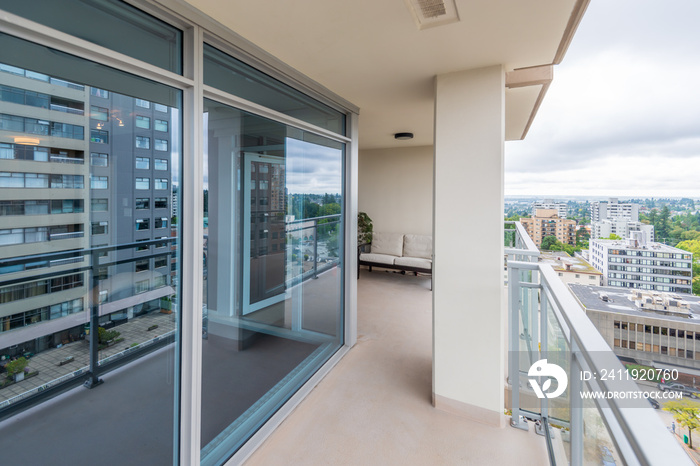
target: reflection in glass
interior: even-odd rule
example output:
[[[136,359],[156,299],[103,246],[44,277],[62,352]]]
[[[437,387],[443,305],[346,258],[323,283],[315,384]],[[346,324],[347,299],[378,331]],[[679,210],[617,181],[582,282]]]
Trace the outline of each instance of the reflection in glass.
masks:
[[[40,406],[9,425],[0,423],[0,438],[12,439],[17,448],[2,450],[2,464],[50,464],[56,461],[56,452],[70,448],[77,463],[134,464],[172,464],[177,429],[175,344],[178,329],[177,310],[179,259],[176,241],[179,227],[169,220],[179,215],[172,205],[178,180],[180,111],[178,97],[170,100],[156,115],[170,124],[160,126],[158,136],[172,151],[160,154],[158,178],[153,177],[152,150],[135,147],[134,140],[153,137],[155,130],[142,123],[156,116],[154,110],[137,104],[139,100],[111,89],[94,91],[89,85],[90,73],[84,73],[85,84],[57,79],[45,73],[39,60],[34,71],[4,63],[0,64],[0,115],[0,147],[2,162],[0,186],[0,417],[22,407],[24,402],[36,401]],[[88,66],[105,76],[118,73],[119,82],[136,90],[154,83],[93,64]],[[76,387],[50,406],[41,404],[62,387]],[[102,442],[85,441],[96,434],[119,448],[105,448]],[[47,53],[48,49],[21,42],[26,51]],[[16,361],[27,361],[27,371],[12,374]],[[152,98],[146,90],[141,90],[142,101]],[[27,96],[43,96],[41,102]],[[80,387],[84,380],[92,390]],[[36,448],[36,439],[41,438],[41,448]]]
[[[205,101],[204,216],[205,220],[203,356],[202,367],[202,464],[213,464],[228,457],[342,345],[342,264],[343,144],[211,101]]]

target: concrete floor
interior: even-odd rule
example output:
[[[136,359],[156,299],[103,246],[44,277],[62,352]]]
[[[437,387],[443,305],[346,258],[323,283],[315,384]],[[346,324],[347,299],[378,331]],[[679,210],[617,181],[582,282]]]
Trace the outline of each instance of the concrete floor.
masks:
[[[431,404],[432,354],[432,317],[430,283],[429,278],[374,271],[370,273],[363,269],[358,285],[358,343],[338,364],[256,452],[246,461],[246,466],[291,465],[417,465],[462,464],[487,465],[515,464],[521,465],[547,465],[548,459],[544,438],[536,435],[533,430],[526,432],[508,427],[501,429],[477,423],[433,408]]]

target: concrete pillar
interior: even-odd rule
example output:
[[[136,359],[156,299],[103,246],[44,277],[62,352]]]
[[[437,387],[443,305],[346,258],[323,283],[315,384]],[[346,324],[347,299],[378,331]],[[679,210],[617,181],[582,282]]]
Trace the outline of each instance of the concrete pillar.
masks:
[[[435,108],[434,204],[433,377],[433,401],[437,408],[455,412],[489,424],[504,425],[505,309],[503,305],[504,258],[503,203],[505,72],[501,65],[436,76]]]

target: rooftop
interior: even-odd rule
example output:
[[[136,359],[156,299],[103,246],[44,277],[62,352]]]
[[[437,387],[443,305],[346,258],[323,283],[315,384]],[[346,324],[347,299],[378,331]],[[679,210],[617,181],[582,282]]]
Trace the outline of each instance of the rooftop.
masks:
[[[675,293],[653,292],[645,292],[651,295],[673,299],[674,295],[679,300],[688,304],[688,310],[691,318],[665,314],[652,310],[641,310],[634,301],[639,291],[616,287],[605,287],[573,284],[569,284],[569,287],[581,305],[587,310],[593,310],[649,318],[656,318],[680,322],[700,324],[700,297],[685,294],[679,295]],[[603,301],[603,296],[607,296],[607,301]]]
[[[591,239],[591,244],[594,242],[599,243],[606,248],[635,249],[656,251],[657,252],[661,252],[676,253],[680,251],[690,254],[686,251],[681,250],[677,248],[666,245],[666,244],[654,242],[648,242],[635,247],[629,241],[623,240]]]
[[[541,251],[539,261],[540,262],[551,265],[555,271],[560,272],[581,273],[597,275],[601,275],[603,274],[580,257],[572,257],[567,253],[563,251]]]

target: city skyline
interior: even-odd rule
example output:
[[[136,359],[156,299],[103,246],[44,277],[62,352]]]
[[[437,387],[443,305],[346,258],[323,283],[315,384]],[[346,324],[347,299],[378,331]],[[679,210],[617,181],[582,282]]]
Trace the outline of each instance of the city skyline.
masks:
[[[579,196],[612,197],[700,197],[700,187],[688,174],[700,166],[700,138],[697,127],[700,116],[700,95],[686,91],[693,88],[699,65],[692,59],[700,48],[700,36],[693,21],[700,13],[700,5],[689,1],[677,0],[661,5],[653,1],[591,2],[562,65],[555,66],[555,77],[525,141],[507,142],[505,160],[505,196],[524,195],[555,197]]]

